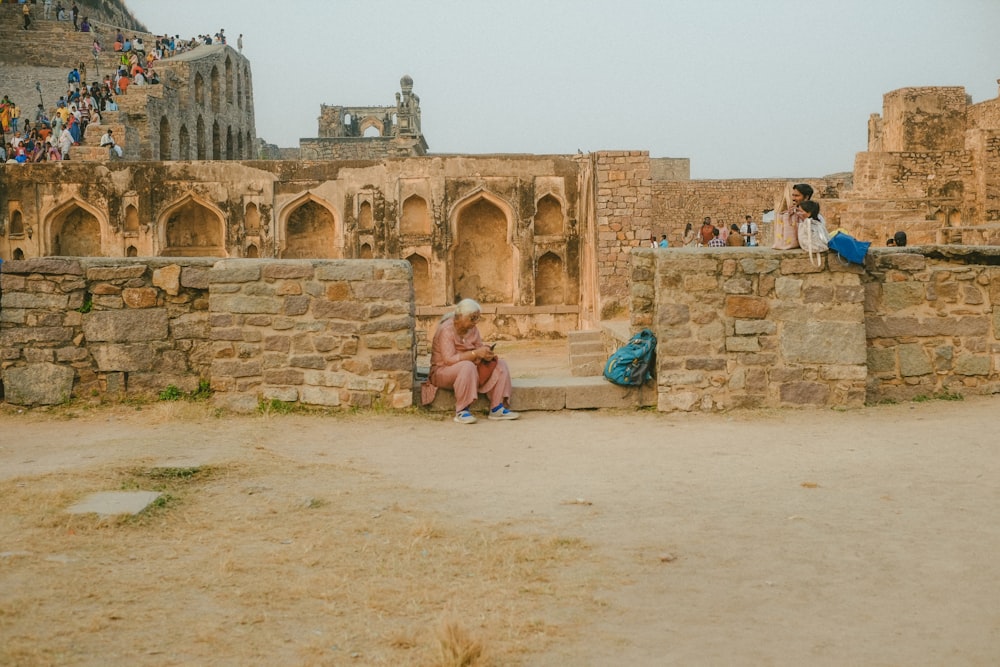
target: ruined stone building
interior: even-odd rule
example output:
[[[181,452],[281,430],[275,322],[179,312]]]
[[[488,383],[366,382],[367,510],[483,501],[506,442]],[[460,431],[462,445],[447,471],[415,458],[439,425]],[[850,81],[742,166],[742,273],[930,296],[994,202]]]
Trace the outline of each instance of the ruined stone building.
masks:
[[[718,225],[741,222],[746,214],[758,219],[786,184],[786,179],[691,180],[686,158],[652,158],[646,151],[610,151],[581,155],[432,155],[421,129],[420,102],[409,76],[402,77],[394,106],[322,106],[317,138],[300,140],[300,160],[254,161],[255,130],[250,62],[228,46],[207,46],[158,64],[164,84],[125,94],[114,127],[120,127],[128,160],[109,162],[105,150],[81,157],[97,161],[0,167],[0,259],[17,259],[47,256],[404,259],[412,265],[418,321],[425,329],[459,297],[474,297],[485,305],[498,332],[511,336],[555,335],[629,313],[630,250],[663,233],[677,246],[686,223],[710,214]],[[814,184],[829,224],[876,242],[903,228],[914,243],[1000,243],[1000,99],[970,105],[962,88],[907,88],[886,94],[883,112],[869,121],[869,150],[858,155],[853,174],[795,178]]]

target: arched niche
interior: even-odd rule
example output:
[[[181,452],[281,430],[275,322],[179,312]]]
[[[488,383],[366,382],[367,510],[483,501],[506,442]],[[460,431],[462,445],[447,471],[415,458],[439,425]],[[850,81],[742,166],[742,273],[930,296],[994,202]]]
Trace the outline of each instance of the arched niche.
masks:
[[[260,235],[260,213],[258,207],[255,203],[252,202],[247,204],[244,212],[245,226],[245,230],[248,235]]]
[[[9,229],[9,236],[23,236],[25,232],[22,213],[19,209],[15,209],[11,214]]]
[[[161,256],[178,257],[228,257],[225,247],[225,219],[223,213],[215,206],[193,196],[189,195],[168,208],[160,215],[158,227],[161,231]]]
[[[560,305],[565,303],[566,286],[564,266],[562,259],[554,253],[546,252],[537,261],[535,277],[535,305],[541,306],[548,305]]]
[[[126,250],[126,257],[137,257],[138,253],[137,248],[133,245],[129,245]]]
[[[45,245],[42,249],[42,255],[84,257],[96,257],[103,256],[102,230],[106,226],[99,217],[100,213],[88,204],[75,199],[59,207],[50,214],[44,227],[47,231]]]
[[[139,221],[138,212],[136,206],[129,204],[125,210],[125,217],[124,232],[139,232]]]
[[[231,58],[227,55],[225,62],[226,95],[227,102],[233,105],[234,85],[234,80],[233,67]]]
[[[222,144],[220,127],[218,121],[213,122],[212,137],[212,160],[222,160]]]
[[[452,221],[454,232],[450,266],[452,278],[452,295],[475,299],[481,303],[513,303],[516,290],[514,271],[515,261],[514,250],[511,243],[511,212],[509,207],[498,198],[482,191],[467,198],[455,206]]]
[[[336,219],[332,210],[327,204],[310,194],[295,201],[286,208],[287,213],[283,215],[284,242],[280,257],[287,259],[309,258],[314,259],[340,259],[342,254],[341,249],[342,244],[338,244]]]
[[[415,304],[425,306],[433,305],[433,292],[430,274],[430,265],[428,260],[419,254],[414,253],[405,258],[411,265],[412,269]]]
[[[196,122],[196,154],[197,160],[203,160],[207,159],[206,129],[203,117],[199,115]]]
[[[16,247],[13,252],[13,259],[19,261],[24,259],[25,257],[23,250],[19,247]]]
[[[179,159],[184,160],[191,160],[190,147],[190,141],[189,132],[186,125],[182,125],[179,132]]]
[[[537,201],[534,222],[534,231],[535,235],[560,235],[564,233],[564,216],[562,206],[560,202],[555,196],[548,194]]]
[[[243,137],[242,133],[237,132],[236,138],[237,140],[237,159],[243,159],[246,157],[244,153],[244,144]]]
[[[225,150],[226,156],[226,160],[234,160],[234,145],[232,129],[231,127],[227,127],[226,136],[226,146]]]
[[[259,258],[259,249],[255,244],[251,244],[247,246],[245,253],[245,258]]]
[[[360,247],[359,252],[359,259],[373,259],[373,249],[371,245],[367,243],[363,243]]]
[[[194,81],[195,93],[195,100],[198,105],[204,106],[205,101],[204,80],[200,72],[195,75]]]
[[[238,108],[242,110],[243,106],[243,81],[242,76],[238,75],[236,83],[236,103]]]
[[[365,201],[360,204],[358,220],[358,228],[365,231],[373,229],[374,225],[373,212],[372,206],[370,202]]]
[[[172,160],[171,149],[171,144],[170,123],[167,117],[163,116],[160,120],[159,129],[159,160],[166,161]]]
[[[214,113],[219,113],[220,109],[221,95],[221,87],[219,70],[217,66],[213,66],[210,76],[211,86],[211,108]]]
[[[417,195],[411,195],[403,203],[400,221],[400,234],[405,235],[426,235],[431,233],[431,226],[429,210],[426,200]]]

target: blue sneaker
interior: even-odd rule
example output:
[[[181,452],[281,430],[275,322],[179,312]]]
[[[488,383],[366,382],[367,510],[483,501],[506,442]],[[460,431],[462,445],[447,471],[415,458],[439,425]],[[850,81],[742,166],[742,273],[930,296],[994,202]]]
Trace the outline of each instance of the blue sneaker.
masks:
[[[473,424],[478,421],[476,417],[467,409],[456,413],[454,420],[456,423],[467,424]]]
[[[519,418],[519,413],[512,411],[501,405],[490,411],[488,419],[491,420],[515,420]]]

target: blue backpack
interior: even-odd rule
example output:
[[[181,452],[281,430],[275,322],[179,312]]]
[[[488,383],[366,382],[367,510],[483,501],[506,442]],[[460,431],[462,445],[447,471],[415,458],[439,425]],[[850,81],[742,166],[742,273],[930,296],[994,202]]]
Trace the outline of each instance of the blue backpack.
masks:
[[[609,357],[603,372],[604,377],[613,383],[624,386],[641,386],[648,380],[653,378],[652,372],[655,367],[655,353],[657,341],[655,335],[648,329],[644,329],[631,337],[628,343],[620,348]]]

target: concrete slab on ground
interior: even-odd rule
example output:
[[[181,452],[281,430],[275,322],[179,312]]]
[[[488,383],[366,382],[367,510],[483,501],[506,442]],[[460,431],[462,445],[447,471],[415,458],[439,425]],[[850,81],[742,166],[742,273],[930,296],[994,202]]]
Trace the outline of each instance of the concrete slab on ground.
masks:
[[[78,503],[70,507],[66,511],[71,514],[85,514],[94,513],[104,517],[125,514],[136,515],[145,509],[162,495],[158,492],[146,491],[114,491],[112,492],[101,492],[90,494]]]

